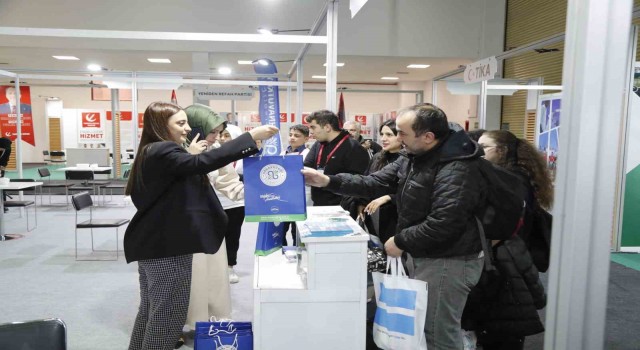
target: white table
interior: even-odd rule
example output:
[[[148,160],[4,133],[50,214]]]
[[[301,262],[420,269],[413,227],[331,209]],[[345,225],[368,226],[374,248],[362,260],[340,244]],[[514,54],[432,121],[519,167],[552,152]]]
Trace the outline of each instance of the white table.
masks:
[[[97,167],[68,167],[58,168],[54,170],[59,172],[66,171],[93,171],[94,173],[98,172],[109,171],[113,169],[110,167],[103,166],[99,166]]]
[[[94,174],[94,178],[95,176],[96,175],[104,175],[104,177],[100,177],[97,179],[108,179],[112,169],[113,168],[105,166],[89,167],[79,167],[75,166],[77,167],[65,167],[56,169],[53,171],[60,172],[73,171],[77,172],[82,171],[92,171]],[[108,172],[110,173],[103,173],[105,172],[109,171]]]
[[[267,256],[259,256],[255,258],[254,271],[254,316],[253,321],[254,349],[269,350],[296,350],[300,349],[313,350],[327,349],[348,350],[365,348],[365,335],[367,290],[367,242],[369,238],[347,214],[346,218],[357,228],[359,234],[350,236],[326,237],[302,237],[301,241],[306,245],[306,251],[302,253],[302,268],[306,273],[298,274],[297,264],[288,261],[279,250]],[[330,212],[341,211],[341,207],[307,207],[308,219]],[[304,231],[303,222],[298,222],[298,233]]]
[[[11,182],[7,185],[0,185],[0,241],[6,240],[5,235],[4,207],[3,192],[6,190],[22,190],[43,185],[43,182]]]

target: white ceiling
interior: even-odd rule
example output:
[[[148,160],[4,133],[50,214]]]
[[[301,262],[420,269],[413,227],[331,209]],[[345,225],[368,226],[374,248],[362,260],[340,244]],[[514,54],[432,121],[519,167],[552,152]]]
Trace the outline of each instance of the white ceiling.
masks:
[[[338,61],[346,64],[338,70],[338,82],[343,83],[390,83],[379,79],[383,76],[397,76],[401,81],[425,81],[476,59],[481,44],[482,21],[472,15],[484,9],[481,1],[471,0],[370,0],[354,19],[350,18],[347,0],[340,2],[338,33]],[[0,0],[0,26],[5,27],[21,27],[178,32],[225,33],[256,33],[257,26],[282,29],[308,29],[317,17],[324,4],[324,0],[192,0],[188,1],[114,0],[107,1],[89,0],[42,1]],[[239,66],[236,60],[252,60],[264,57],[277,61],[294,60],[302,44],[275,44],[93,39],[63,38],[0,35],[0,70],[20,69],[85,70],[87,63],[97,63],[112,70],[125,71],[158,71],[193,72],[193,53],[208,52],[210,73],[223,66],[232,68],[235,73],[252,73],[252,66]],[[324,45],[313,45],[304,63],[304,81],[318,81],[311,75],[324,75]],[[81,61],[56,61],[51,55],[74,55]],[[149,58],[171,58],[172,64],[152,64],[145,60]],[[410,63],[431,64],[428,69],[406,69]],[[277,69],[281,73],[287,73],[292,62],[280,62]]]

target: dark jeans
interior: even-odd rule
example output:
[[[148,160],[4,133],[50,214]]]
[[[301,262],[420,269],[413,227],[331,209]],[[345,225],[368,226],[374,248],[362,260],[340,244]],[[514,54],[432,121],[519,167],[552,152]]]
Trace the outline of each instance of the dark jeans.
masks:
[[[242,226],[245,216],[245,209],[244,206],[224,210],[228,217],[228,224],[225,236],[226,248],[227,250],[228,266],[235,266],[237,263],[237,255],[239,248],[239,246]]]
[[[283,231],[283,238],[282,245],[284,246],[288,246],[286,237],[288,230],[289,232],[289,227],[291,227],[291,233],[293,245],[295,246],[296,244],[297,227],[295,222],[284,222]]]

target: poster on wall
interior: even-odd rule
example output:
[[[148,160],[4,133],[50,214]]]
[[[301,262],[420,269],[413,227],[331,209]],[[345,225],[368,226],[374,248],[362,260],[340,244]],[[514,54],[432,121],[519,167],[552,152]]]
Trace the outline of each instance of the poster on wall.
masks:
[[[355,121],[361,124],[361,135],[363,139],[371,139],[375,141],[377,140],[376,124],[373,117],[374,113],[349,113],[347,120],[351,121]]]
[[[636,62],[634,72],[632,92],[629,95],[628,117],[625,159],[625,177],[623,193],[623,201],[622,220],[620,236],[620,241],[621,251],[630,252],[640,252],[640,217],[638,213],[640,209],[640,138],[636,135],[640,135],[640,62]]]
[[[538,148],[544,155],[552,177],[555,179],[555,174],[559,151],[559,132],[561,109],[561,94],[551,94],[547,95],[540,95],[538,106],[536,122],[536,144]]]
[[[78,143],[83,144],[102,144],[106,143],[104,124],[101,111],[83,111],[79,120],[78,135]]]
[[[1,135],[15,141],[17,137],[17,96],[15,86],[0,86],[0,131]],[[20,86],[20,103],[22,140],[35,147],[35,141],[31,105],[30,88]]]

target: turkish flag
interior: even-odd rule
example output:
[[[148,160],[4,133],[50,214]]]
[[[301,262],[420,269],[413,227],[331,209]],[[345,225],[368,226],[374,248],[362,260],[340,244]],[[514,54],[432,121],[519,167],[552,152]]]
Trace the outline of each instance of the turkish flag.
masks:
[[[171,103],[176,104],[178,104],[177,98],[175,90],[172,90],[171,99]]]

